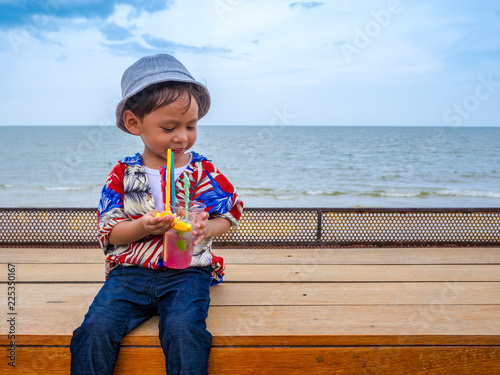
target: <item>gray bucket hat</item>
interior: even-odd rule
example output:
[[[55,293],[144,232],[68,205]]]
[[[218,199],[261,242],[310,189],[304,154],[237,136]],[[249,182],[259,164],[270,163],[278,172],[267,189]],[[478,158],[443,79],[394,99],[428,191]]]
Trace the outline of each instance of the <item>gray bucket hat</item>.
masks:
[[[117,106],[116,111],[116,125],[122,130],[129,133],[124,124],[123,119],[123,114],[125,105],[128,99],[142,90],[149,86],[157,83],[171,81],[192,83],[198,85],[204,96],[199,109],[199,118],[201,119],[208,112],[210,105],[210,96],[207,88],[202,84],[196,81],[186,68],[177,59],[170,55],[166,54],[159,54],[142,58],[125,70],[121,81],[122,99]]]

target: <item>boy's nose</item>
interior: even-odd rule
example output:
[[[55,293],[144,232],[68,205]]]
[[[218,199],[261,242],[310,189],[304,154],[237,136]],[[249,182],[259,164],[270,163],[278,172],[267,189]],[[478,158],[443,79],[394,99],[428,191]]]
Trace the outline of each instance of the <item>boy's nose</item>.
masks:
[[[183,130],[180,130],[176,131],[173,138],[174,142],[183,142],[187,140],[187,132]]]

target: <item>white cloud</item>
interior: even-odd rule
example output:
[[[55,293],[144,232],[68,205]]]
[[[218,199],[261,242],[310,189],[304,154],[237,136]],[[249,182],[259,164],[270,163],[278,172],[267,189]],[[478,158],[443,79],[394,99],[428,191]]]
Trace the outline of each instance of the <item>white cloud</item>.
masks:
[[[0,101],[8,109],[2,119],[3,124],[91,124],[113,118],[113,107],[119,97],[121,75],[124,69],[143,55],[164,52],[174,53],[190,69],[194,76],[207,83],[212,93],[214,104],[204,122],[216,124],[268,124],[274,109],[285,106],[296,115],[295,124],[412,124],[443,125],[442,114],[454,101],[459,101],[473,89],[478,76],[492,74],[500,80],[500,48],[497,8],[489,2],[479,9],[469,2],[395,0],[336,2],[241,0],[212,0],[205,2],[183,0],[166,7],[164,2],[152,2],[148,11],[134,6],[133,2],[94,9],[100,17],[88,17],[78,13],[80,3],[73,3],[73,9],[61,9],[38,27],[22,25],[0,27],[0,57],[3,68],[0,74],[5,89]],[[490,105],[500,94],[500,90],[469,119],[469,124],[498,123],[498,116]],[[350,54],[346,56],[347,45],[355,48]]]

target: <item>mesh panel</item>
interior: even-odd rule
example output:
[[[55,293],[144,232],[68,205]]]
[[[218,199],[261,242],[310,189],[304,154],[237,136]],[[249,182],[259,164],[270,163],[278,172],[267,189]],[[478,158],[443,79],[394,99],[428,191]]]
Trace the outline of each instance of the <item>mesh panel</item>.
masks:
[[[317,240],[317,228],[318,214],[316,211],[286,210],[258,210],[244,211],[237,230],[232,230],[216,239],[219,241],[250,242],[311,242]]]
[[[431,243],[486,243],[499,241],[500,212],[414,212],[323,212],[322,241],[331,242],[389,242],[412,243],[422,242]]]
[[[72,243],[84,244],[91,243],[97,244],[97,237],[96,210],[86,209],[77,209],[70,208],[66,209],[4,209],[0,210],[0,243]]]
[[[213,240],[215,244],[221,246],[308,246],[365,245],[421,245],[438,244],[477,245],[500,245],[500,208],[476,209],[384,209],[380,208],[362,209],[306,209],[284,208],[269,209],[259,208],[247,208],[242,216],[239,227]],[[98,246],[97,235],[96,213],[94,209],[67,208],[61,209],[12,209],[2,208],[0,212],[0,245],[7,246],[56,246],[60,245],[83,246]]]

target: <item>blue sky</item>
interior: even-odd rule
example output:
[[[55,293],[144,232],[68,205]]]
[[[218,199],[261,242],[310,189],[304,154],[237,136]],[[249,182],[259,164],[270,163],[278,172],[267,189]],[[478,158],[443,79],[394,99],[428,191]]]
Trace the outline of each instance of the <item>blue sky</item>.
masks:
[[[264,0],[123,0],[109,1],[87,0],[0,0],[0,105],[2,109],[1,125],[101,125],[114,123],[114,109],[120,98],[120,81],[123,70],[142,56],[160,53],[171,53],[183,62],[195,77],[207,84],[212,96],[212,108],[201,124],[222,125],[413,125],[438,126],[500,126],[500,3],[496,0],[379,0],[323,1]]]

